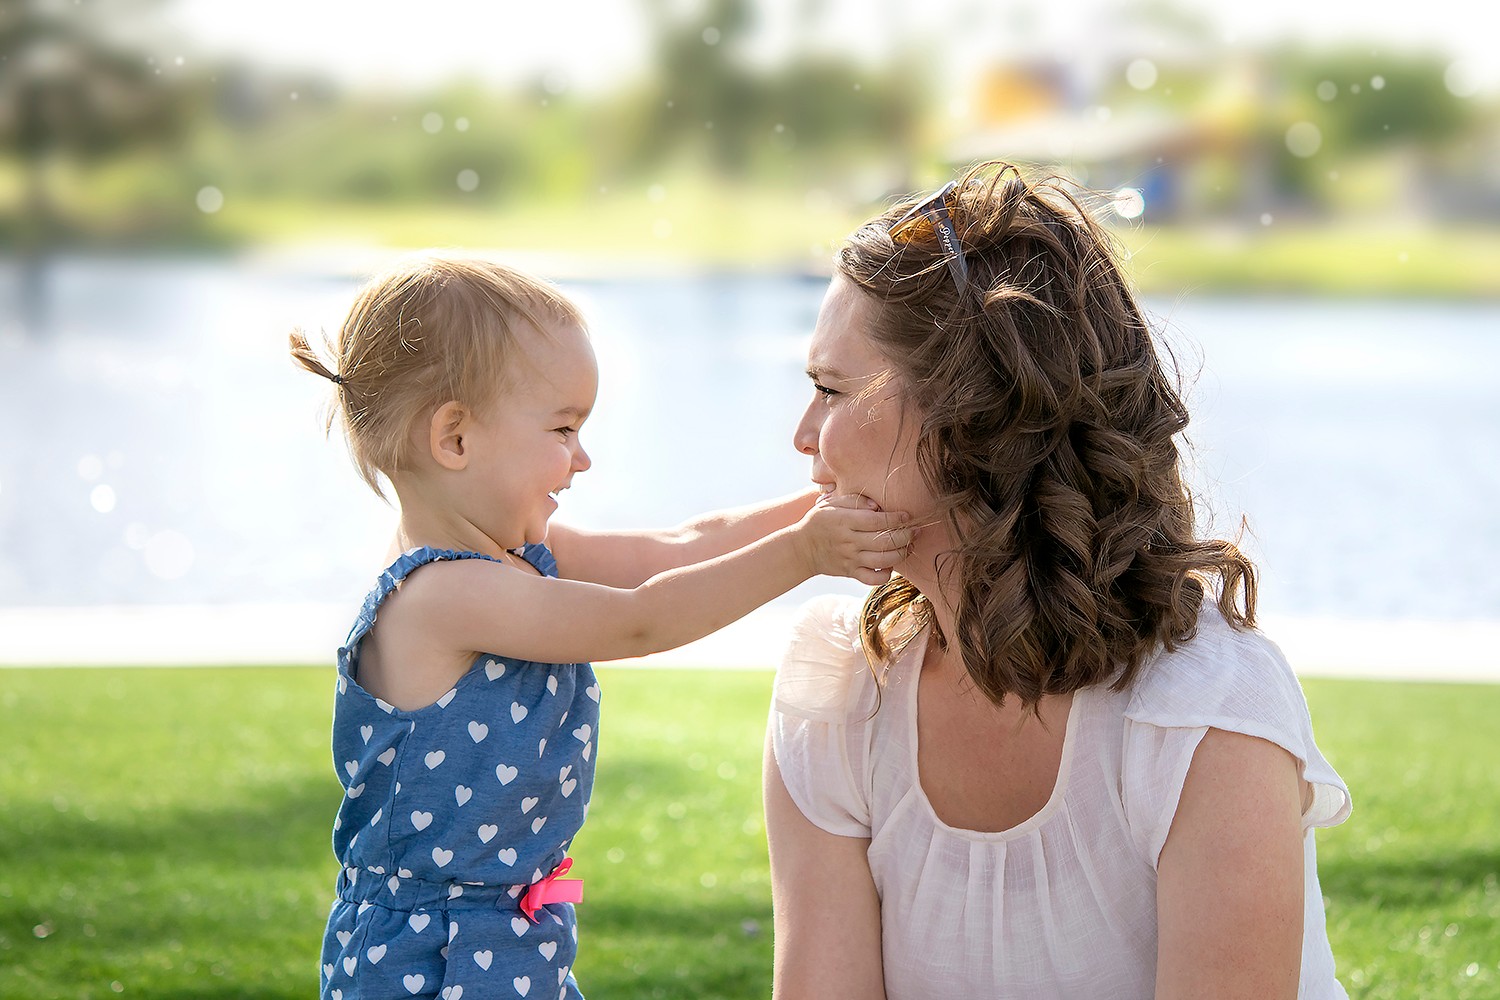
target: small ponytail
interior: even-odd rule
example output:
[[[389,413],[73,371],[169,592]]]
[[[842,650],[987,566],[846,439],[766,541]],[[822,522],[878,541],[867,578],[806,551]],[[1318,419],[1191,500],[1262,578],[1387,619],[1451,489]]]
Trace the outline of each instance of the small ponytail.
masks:
[[[312,347],[306,334],[299,328],[294,328],[289,336],[290,352],[294,361],[307,371],[325,378],[339,386],[344,386],[347,381],[344,377],[326,366]],[[329,346],[325,334],[324,341],[325,347]]]

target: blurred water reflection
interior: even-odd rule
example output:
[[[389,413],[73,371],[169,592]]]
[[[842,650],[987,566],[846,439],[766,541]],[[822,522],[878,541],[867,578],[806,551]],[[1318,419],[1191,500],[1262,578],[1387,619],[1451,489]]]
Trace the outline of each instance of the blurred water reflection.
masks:
[[[327,386],[294,370],[284,352],[290,326],[337,328],[357,277],[247,261],[63,259],[50,273],[52,332],[43,339],[0,330],[0,539],[0,606],[321,602],[355,602],[380,563],[393,515],[359,483],[336,441],[323,441],[318,413]],[[1248,543],[1265,567],[1264,608],[1271,615],[1500,621],[1500,525],[1491,503],[1500,492],[1500,305],[1242,298],[1151,302],[1187,369],[1200,372],[1194,391],[1197,477],[1217,519],[1230,530],[1245,510],[1255,533]],[[802,353],[822,292],[822,282],[795,277],[753,276],[564,281],[589,312],[602,369],[601,399],[584,437],[596,464],[563,499],[562,517],[594,526],[666,525],[702,509],[795,490],[805,481],[806,463],[790,446],[791,429],[807,398]],[[16,316],[17,275],[0,270],[0,316]]]

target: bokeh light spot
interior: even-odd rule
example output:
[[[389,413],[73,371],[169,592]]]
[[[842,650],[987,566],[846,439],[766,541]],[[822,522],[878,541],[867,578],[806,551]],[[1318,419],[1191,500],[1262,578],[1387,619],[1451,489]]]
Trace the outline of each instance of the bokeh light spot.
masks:
[[[1337,85],[1331,81],[1325,80],[1317,85],[1316,92],[1316,96],[1321,100],[1325,102],[1332,101],[1337,97],[1338,91]]]
[[[425,113],[422,119],[421,124],[424,131],[430,134],[436,134],[442,130],[444,122],[442,115],[436,112],[429,112]]]
[[[214,186],[206,186],[199,189],[195,198],[197,209],[206,214],[214,214],[221,210],[224,204],[224,197],[222,191]]]
[[[479,176],[477,172],[471,169],[464,169],[457,174],[456,182],[459,189],[466,193],[470,193],[476,190],[479,184]]]
[[[108,484],[100,484],[95,486],[90,493],[90,503],[94,510],[102,514],[110,513],[115,509],[117,501],[115,491]]]
[[[1156,84],[1158,77],[1158,71],[1154,62],[1144,58],[1139,58],[1131,62],[1126,69],[1126,81],[1133,88],[1139,90],[1148,90]]]
[[[1294,124],[1288,128],[1285,137],[1286,146],[1293,155],[1303,159],[1316,155],[1322,144],[1321,130],[1312,122],[1302,121]]]
[[[1481,72],[1477,62],[1465,59],[1459,59],[1449,64],[1444,74],[1444,84],[1452,95],[1461,98],[1470,98],[1477,94],[1481,86]]]
[[[1114,212],[1123,219],[1137,219],[1143,214],[1145,206],[1144,194],[1140,189],[1129,187],[1123,187],[1114,192],[1111,202]]]

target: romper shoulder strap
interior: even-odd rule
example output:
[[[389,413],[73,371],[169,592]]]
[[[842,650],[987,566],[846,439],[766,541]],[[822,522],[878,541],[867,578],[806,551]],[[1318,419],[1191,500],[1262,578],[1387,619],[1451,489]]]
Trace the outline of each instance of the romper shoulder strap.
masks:
[[[344,645],[344,651],[352,650],[374,624],[380,607],[384,601],[406,577],[419,567],[433,562],[466,559],[480,559],[499,562],[496,558],[477,552],[435,548],[430,546],[423,546],[403,552],[380,576],[368,595]]]

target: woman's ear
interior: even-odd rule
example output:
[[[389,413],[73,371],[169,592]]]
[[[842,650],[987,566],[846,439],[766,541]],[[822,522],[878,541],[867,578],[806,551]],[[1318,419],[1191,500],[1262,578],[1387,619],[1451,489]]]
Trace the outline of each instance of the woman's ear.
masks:
[[[464,405],[456,401],[449,401],[436,408],[430,420],[428,438],[429,450],[433,460],[442,468],[457,472],[467,467],[469,455],[464,439],[470,427],[471,413]]]

